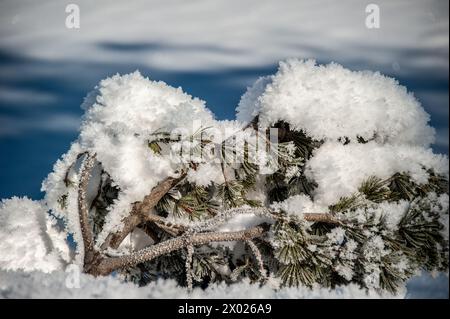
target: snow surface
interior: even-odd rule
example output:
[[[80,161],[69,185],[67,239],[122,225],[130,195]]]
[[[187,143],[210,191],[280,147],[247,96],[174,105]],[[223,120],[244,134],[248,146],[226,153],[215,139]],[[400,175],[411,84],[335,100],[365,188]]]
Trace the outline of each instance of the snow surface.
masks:
[[[299,299],[303,298],[312,299],[334,298],[339,299],[370,298],[403,298],[407,292],[403,291],[397,295],[392,295],[388,293],[379,294],[373,291],[368,293],[354,285],[343,286],[335,289],[316,288],[310,289],[305,287],[293,288],[282,288],[276,291],[269,285],[262,286],[245,282],[229,285],[223,284],[213,284],[204,290],[196,287],[190,294],[185,287],[178,286],[174,280],[159,280],[141,288],[131,283],[123,283],[119,279],[111,277],[102,277],[96,278],[89,275],[72,272],[54,272],[50,274],[46,274],[39,272],[10,272],[0,271],[0,298],[127,298],[143,298],[147,299],[154,298],[179,299],[249,299]]]

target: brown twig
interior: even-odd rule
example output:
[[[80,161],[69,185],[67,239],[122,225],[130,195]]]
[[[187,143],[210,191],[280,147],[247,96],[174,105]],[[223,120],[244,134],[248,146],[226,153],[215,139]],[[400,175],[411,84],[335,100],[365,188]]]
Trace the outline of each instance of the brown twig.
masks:
[[[147,195],[146,195],[142,201],[134,203],[131,211],[127,217],[122,220],[123,226],[121,231],[109,234],[100,248],[105,249],[108,247],[117,248],[131,231],[144,221],[148,221],[151,216],[151,211],[165,194],[186,176],[186,173],[182,173],[179,178],[169,177],[161,182]]]
[[[95,250],[94,245],[93,232],[88,220],[89,210],[89,206],[86,199],[87,195],[87,191],[88,185],[90,180],[91,172],[96,162],[96,158],[95,154],[85,153],[86,154],[81,166],[81,171],[79,179],[78,192],[78,204],[79,216],[81,232],[83,240],[84,252],[84,263],[85,269],[88,269],[95,259],[98,254]]]
[[[303,216],[305,220],[313,222],[322,222],[330,224],[334,224],[337,225],[343,223],[344,221],[329,213],[304,213]]]

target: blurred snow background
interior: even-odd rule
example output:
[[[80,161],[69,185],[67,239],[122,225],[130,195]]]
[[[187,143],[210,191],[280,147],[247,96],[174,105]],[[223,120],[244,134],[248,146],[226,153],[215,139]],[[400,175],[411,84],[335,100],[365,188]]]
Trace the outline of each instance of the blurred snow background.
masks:
[[[0,199],[22,194],[41,199],[40,184],[58,157],[68,149],[70,143],[76,136],[82,111],[79,107],[84,97],[102,77],[138,70],[152,79],[162,80],[173,86],[182,86],[186,92],[205,100],[219,119],[234,118],[235,108],[246,87],[260,76],[274,73],[279,60],[290,57],[315,58],[321,63],[335,61],[351,69],[367,69],[376,70],[396,78],[417,96],[431,116],[432,125],[438,130],[435,151],[448,154],[449,70],[449,4],[447,0],[325,1],[202,0],[118,1],[43,1],[7,0],[0,3]],[[448,297],[448,276],[439,276],[436,280],[427,275],[410,282],[408,297]],[[66,29],[66,5],[73,2],[80,7],[81,29]],[[368,29],[365,24],[366,7],[370,2],[380,6],[380,29]]]

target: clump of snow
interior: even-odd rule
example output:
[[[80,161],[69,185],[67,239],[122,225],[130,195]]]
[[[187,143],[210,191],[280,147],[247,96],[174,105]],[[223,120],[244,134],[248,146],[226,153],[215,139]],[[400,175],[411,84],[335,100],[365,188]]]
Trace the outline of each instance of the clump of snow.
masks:
[[[258,225],[265,222],[271,222],[271,220],[266,217],[262,215],[256,215],[252,212],[247,213],[236,214],[225,221],[219,226],[217,227],[217,231],[226,232],[230,232],[244,230]]]
[[[366,210],[367,216],[376,216],[378,220],[383,220],[387,228],[391,231],[397,230],[399,223],[403,217],[410,207],[410,203],[405,200],[401,200],[397,202],[382,202]],[[360,213],[362,216],[363,214],[361,211]]]
[[[363,280],[366,286],[370,288],[376,289],[380,289],[380,280],[381,272],[380,265],[381,258],[389,253],[389,251],[385,249],[385,245],[383,240],[379,235],[375,235],[366,242],[363,247],[363,252],[364,258],[370,262],[364,263],[365,273]]]
[[[131,283],[124,283],[113,277],[95,277],[81,273],[56,271],[50,275],[39,272],[26,273],[20,272],[0,272],[0,298],[116,298],[136,298],[155,299],[159,298],[180,299],[295,299],[318,299],[329,298],[342,299],[365,298],[404,298],[406,291],[401,291],[396,296],[386,292],[366,291],[353,284],[332,289],[316,287],[311,288],[303,287],[288,287],[275,290],[269,284],[261,286],[257,284],[251,284],[247,281],[229,285],[224,283],[212,284],[205,289],[196,288],[190,293],[183,287],[178,286],[174,280],[158,280],[143,287],[139,287]]]
[[[365,144],[353,143],[346,145],[330,141],[318,148],[311,159],[306,164],[306,172],[307,177],[317,182],[318,186],[314,193],[314,200],[327,206],[337,202],[340,197],[349,195],[356,191],[363,181],[372,175],[385,180],[398,172],[410,174],[413,180],[419,184],[427,183],[429,175],[425,169],[431,168],[437,173],[443,175],[448,178],[448,159],[445,155],[434,154],[432,150],[416,146],[400,145],[380,145],[373,141]]]
[[[363,249],[363,253],[366,259],[379,261],[382,257],[389,253],[388,252],[385,248],[385,244],[383,240],[380,236],[376,235],[369,239],[364,245]]]
[[[21,270],[30,271],[37,270],[45,272],[50,272],[62,268],[69,257],[69,253],[64,234],[57,229],[55,224],[56,220],[47,214],[47,209],[44,203],[40,201],[36,201],[26,198],[14,197],[10,199],[2,200],[0,204],[0,269],[7,270]]]
[[[219,164],[214,164],[206,163],[201,165],[195,170],[190,170],[187,175],[188,181],[195,184],[199,186],[209,186],[213,182],[217,184],[221,184],[225,181],[222,172],[222,170]]]
[[[341,244],[344,242],[345,234],[345,230],[341,227],[336,227],[326,234],[328,241],[329,241],[335,244]]]
[[[336,140],[342,136],[354,141],[359,136],[367,140],[375,137],[377,141],[404,144],[427,146],[434,141],[434,130],[428,125],[429,117],[415,97],[394,79],[384,76],[377,72],[363,71],[351,71],[338,64],[319,65],[313,60],[292,60],[280,63],[278,72],[269,78],[260,79],[242,98],[237,109],[237,119],[246,122],[251,120],[255,115],[259,115],[261,125],[268,126],[280,120],[290,123],[294,129],[303,130],[310,136],[318,140],[327,139]]]
[[[348,239],[343,246],[339,253],[339,262],[334,267],[338,274],[344,278],[349,281],[353,278],[354,274],[354,262],[357,258],[357,254],[355,252],[358,246],[357,242],[352,239]]]
[[[260,77],[252,86],[247,88],[247,90],[241,98],[239,104],[236,109],[237,115],[237,120],[244,122],[250,122],[260,113],[261,109],[261,102],[260,97],[264,92],[268,84],[272,82],[271,76],[267,76],[263,77]]]
[[[318,205],[318,204],[312,201],[310,197],[303,194],[295,195],[288,198],[282,202],[277,202],[272,204],[271,207],[274,211],[281,211],[285,212],[290,215],[294,216],[301,217],[306,213],[324,213],[328,210],[327,206]]]

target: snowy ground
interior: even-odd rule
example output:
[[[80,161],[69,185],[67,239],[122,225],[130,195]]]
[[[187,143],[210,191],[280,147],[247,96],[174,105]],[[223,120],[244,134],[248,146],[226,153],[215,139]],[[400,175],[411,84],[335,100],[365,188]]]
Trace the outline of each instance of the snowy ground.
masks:
[[[71,1],[79,5],[81,12],[81,29],[66,29],[66,1],[9,1],[0,2],[0,148],[2,152],[0,159],[0,198],[23,194],[41,199],[40,183],[50,170],[55,160],[68,149],[70,142],[76,137],[81,111],[79,106],[84,96],[100,79],[117,72],[124,73],[140,69],[143,74],[153,79],[165,81],[207,101],[207,105],[221,119],[234,117],[234,110],[245,88],[260,76],[274,73],[278,61],[288,57],[315,58],[320,62],[336,61],[351,69],[372,69],[393,76],[415,93],[431,116],[432,124],[437,130],[436,152],[448,153],[448,31],[448,1],[376,1],[381,10],[381,29],[367,29],[365,25],[365,1],[328,2],[324,1],[180,1],[127,1],[126,5],[104,1]],[[448,297],[448,278],[443,276],[433,279],[427,276],[410,282],[408,297]]]
[[[250,295],[254,299],[322,299],[326,298],[341,299],[350,299],[354,298],[363,299],[394,298],[401,298],[405,295],[401,291],[398,296],[387,293],[380,295],[374,292],[367,293],[354,285],[339,287],[333,290],[322,288],[317,288],[313,290],[304,287],[300,288],[283,288],[277,291],[267,285],[261,286],[244,282],[237,284],[213,284],[205,290],[196,287],[190,294],[184,287],[179,287],[174,280],[160,280],[141,288],[130,283],[125,284],[116,279],[111,277],[95,278],[89,275],[82,275],[76,278],[70,278],[70,273],[58,272],[47,274],[40,272],[33,273],[11,272],[0,272],[0,298],[96,298],[151,299],[149,298],[181,299],[248,299]]]

